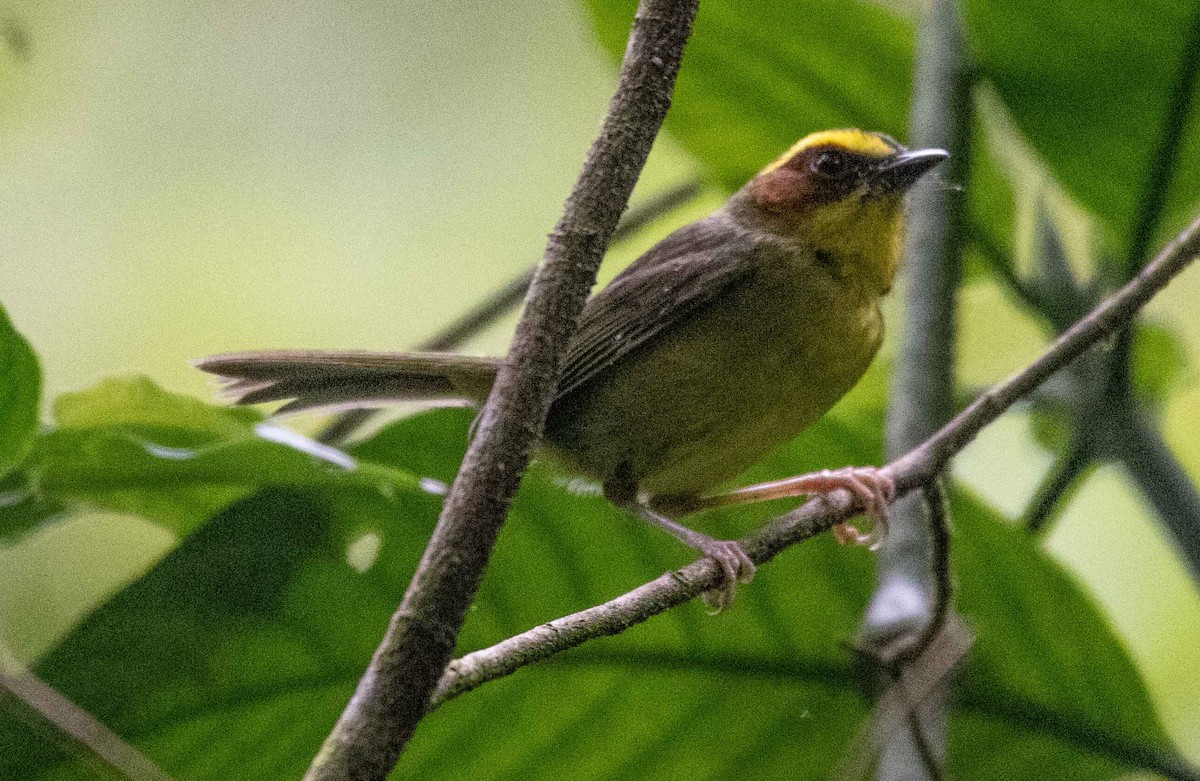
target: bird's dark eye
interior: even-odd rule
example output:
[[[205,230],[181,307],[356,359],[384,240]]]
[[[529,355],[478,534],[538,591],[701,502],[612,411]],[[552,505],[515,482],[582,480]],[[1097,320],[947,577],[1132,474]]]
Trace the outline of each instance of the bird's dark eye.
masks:
[[[838,178],[846,174],[849,168],[849,161],[845,155],[836,151],[826,151],[816,155],[811,164],[812,172],[824,178]]]

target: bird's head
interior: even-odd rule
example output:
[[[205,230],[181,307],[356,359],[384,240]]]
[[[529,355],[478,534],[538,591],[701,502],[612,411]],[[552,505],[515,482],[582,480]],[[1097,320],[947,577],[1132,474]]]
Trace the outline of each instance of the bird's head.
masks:
[[[850,129],[816,132],[803,138],[750,181],[737,196],[742,210],[773,232],[831,254],[852,269],[867,272],[871,286],[889,288],[898,262],[903,236],[903,195],[927,172],[950,155],[942,149],[909,150],[885,134]]]

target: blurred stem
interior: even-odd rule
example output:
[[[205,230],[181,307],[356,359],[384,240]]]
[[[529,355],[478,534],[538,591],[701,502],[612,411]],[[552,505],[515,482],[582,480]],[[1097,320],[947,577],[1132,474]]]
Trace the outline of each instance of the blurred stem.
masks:
[[[520,304],[528,291],[539,265],[533,264],[440,331],[417,345],[416,351],[451,351],[485,330]],[[702,180],[693,178],[652,196],[648,200],[630,207],[612,235],[611,246],[632,237],[656,220],[696,198],[702,192]],[[324,443],[338,445],[343,444],[377,412],[373,409],[354,409],[339,414],[318,434],[317,439]]]
[[[1195,4],[1192,22],[1184,41],[1181,60],[1169,95],[1168,109],[1150,162],[1150,166],[1139,200],[1139,205],[1124,269],[1126,280],[1132,277],[1145,262],[1154,236],[1161,224],[1164,209],[1178,163],[1184,128],[1191,116],[1200,68],[1200,4]],[[1118,334],[1113,356],[1110,384],[1120,393],[1131,386],[1134,323]]]
[[[1105,406],[1104,363],[1094,354],[1086,356],[1064,373],[1064,380],[1072,386],[1072,397],[1076,400],[1074,412],[1070,417],[1071,437],[1067,447],[1039,486],[1024,515],[1024,525],[1029,533],[1041,533],[1063,506],[1063,500],[1077,484],[1078,479],[1097,456],[1096,427],[1104,425],[1099,413]],[[1037,220],[1038,244],[1036,288],[1041,311],[1057,333],[1061,334],[1094,304],[1086,295],[1071,268],[1059,232],[1044,206],[1038,209]]]
[[[1037,231],[1038,253],[1036,259],[1037,276],[1034,285],[1043,312],[1052,325],[1055,333],[1061,333],[1082,317],[1095,305],[1096,301],[1081,285],[1072,269],[1060,234],[1046,208],[1043,204],[1037,212]]]
[[[1039,314],[1046,315],[1044,303],[1038,291],[1017,273],[1013,259],[1003,250],[995,239],[984,226],[975,220],[970,220],[970,244],[976,249],[989,268],[1004,282],[1006,286],[1028,310]]]
[[[1066,718],[1041,702],[1001,688],[979,676],[974,678],[970,687],[965,687],[958,702],[960,708],[1020,724],[1026,733],[1038,736],[1051,735],[1079,746],[1089,753],[1175,781],[1200,781],[1200,769],[1172,749],[1134,741],[1125,736],[1106,731],[1075,715]]]
[[[1092,462],[1092,446],[1083,433],[1078,431],[1074,435],[1067,449],[1055,463],[1038,488],[1025,513],[1023,523],[1029,533],[1040,533],[1057,514],[1063,503],[1064,498],[1076,484],[1078,479]]]
[[[913,194],[907,225],[905,256],[908,275],[904,330],[890,397],[885,444],[889,460],[918,446],[952,417],[954,411],[955,301],[968,225],[964,200],[955,191],[926,185]],[[896,502],[889,512],[889,533],[879,553],[879,583],[864,616],[856,645],[889,664],[918,649],[923,639],[933,635],[949,606],[938,604],[941,596],[937,534],[932,533],[930,509],[920,494],[912,494]],[[972,115],[970,68],[966,58],[960,13],[955,0],[934,0],[925,17],[918,49],[910,137],[915,147],[943,147],[952,154],[945,175],[957,185],[968,185]],[[877,770],[879,778],[937,779],[936,766],[944,762],[946,750],[946,697],[940,690],[910,713],[909,728],[898,732],[883,746]]]
[[[114,774],[129,781],[172,781],[170,777],[151,760],[89,713],[29,671],[5,672],[0,669],[0,704],[10,698],[35,715],[36,723],[46,723],[52,730],[52,740],[65,742],[68,753],[78,753],[96,760],[99,765],[112,770]]]
[[[1150,164],[1150,168],[1139,199],[1139,205],[1126,263],[1126,279],[1132,278],[1145,262],[1155,234],[1160,226],[1167,198],[1178,163],[1181,144],[1184,137],[1184,129],[1191,116],[1200,67],[1200,4],[1196,4],[1191,26],[1183,43],[1182,56],[1168,100],[1168,113],[1164,120]]]
[[[1123,465],[1173,538],[1194,581],[1200,584],[1200,495],[1189,476],[1138,404],[1131,397],[1108,422],[1105,447],[1108,452]]]
[[[904,331],[890,400],[886,438],[886,456],[894,458],[922,441],[953,415],[955,322],[954,301],[961,274],[961,260],[966,229],[964,201],[956,192],[928,183],[918,186],[910,200],[905,257],[908,278]],[[971,112],[968,73],[962,50],[961,25],[955,0],[936,0],[926,15],[918,56],[911,134],[914,147],[942,147],[952,153],[944,171],[947,178],[965,188],[969,171]]]

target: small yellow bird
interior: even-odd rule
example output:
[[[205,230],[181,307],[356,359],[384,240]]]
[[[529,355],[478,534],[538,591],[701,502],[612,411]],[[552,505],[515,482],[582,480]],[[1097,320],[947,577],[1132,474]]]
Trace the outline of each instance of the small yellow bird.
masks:
[[[885,134],[836,129],[806,136],[752,179],[711,216],[676,230],[629,266],[585,305],[544,430],[542,448],[568,469],[600,481],[611,502],[660,527],[718,562],[727,577],[711,599],[719,609],[731,602],[737,583],[751,580],[755,566],[736,541],[715,540],[668,517],[715,505],[849,489],[859,497],[880,523],[894,488],[875,468],[853,468],[804,476],[712,497],[706,494],[815,422],[861,378],[879,348],[884,330],[879,301],[891,290],[902,250],[904,192],[949,154],[939,149],[909,151]],[[501,360],[444,353],[399,353],[268,351],[219,355],[196,362],[200,369],[226,377],[226,389],[239,404],[289,400],[282,410],[332,406],[377,406],[388,401],[415,400],[482,403],[489,392]],[[872,541],[844,525],[839,540]]]

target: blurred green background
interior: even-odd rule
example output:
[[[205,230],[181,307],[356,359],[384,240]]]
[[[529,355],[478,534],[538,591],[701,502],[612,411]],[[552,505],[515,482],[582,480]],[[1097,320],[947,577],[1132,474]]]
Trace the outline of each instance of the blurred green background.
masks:
[[[0,301],[41,357],[48,399],[112,375],[147,374],[166,388],[207,398],[211,389],[186,359],[226,350],[269,347],[403,348],[421,340],[538,258],[609,99],[616,71],[583,7],[530,0],[489,3],[86,2],[0,2],[9,45],[0,48]],[[1142,500],[1118,467],[1093,471],[1051,534],[1048,548],[1083,581],[1127,643],[1169,731],[1186,756],[1200,759],[1200,597]],[[0,547],[0,653],[11,662],[32,662],[96,605],[154,564],[177,543],[171,532],[129,516],[97,510]],[[1042,330],[988,277],[975,273],[961,292],[960,380],[968,389],[1001,379],[1035,356],[1046,342]],[[1163,398],[1162,431],[1193,479],[1200,479],[1199,269],[1192,269],[1149,307],[1149,316],[1176,337],[1186,357]],[[1052,458],[1034,439],[1028,415],[1018,411],[991,428],[956,462],[956,474],[1000,510],[1018,516]],[[670,128],[659,140],[634,201],[705,172],[707,161],[692,157]],[[1091,241],[1087,217],[1029,161],[1030,152],[1015,140],[1003,163],[1053,200],[1080,248]],[[671,227],[712,209],[723,197],[719,175],[706,196],[613,251],[601,275],[604,279]],[[473,352],[503,351],[511,318],[468,346]],[[1014,217],[1017,255],[1036,215],[1019,202]],[[691,95],[682,83],[676,109],[686,120]],[[899,297],[893,297],[888,319],[896,323]],[[791,137],[818,128],[797,124]],[[882,358],[891,358],[894,327]]]

